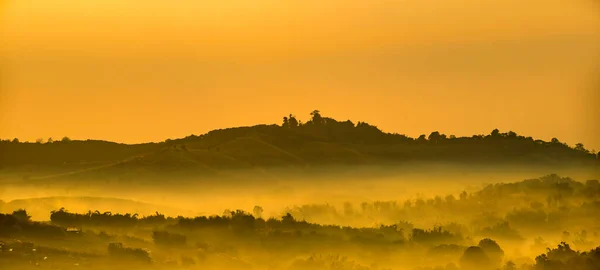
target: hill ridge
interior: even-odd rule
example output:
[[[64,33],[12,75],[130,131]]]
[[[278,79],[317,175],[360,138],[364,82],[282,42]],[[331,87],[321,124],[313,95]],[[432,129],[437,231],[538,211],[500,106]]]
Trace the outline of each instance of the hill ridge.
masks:
[[[490,164],[505,163],[525,165],[542,165],[559,166],[571,164],[593,166],[600,164],[600,156],[586,149],[580,143],[573,148],[555,138],[548,142],[519,135],[511,131],[502,134],[497,128],[487,135],[474,135],[470,137],[448,136],[436,131],[414,138],[395,133],[385,133],[376,127],[364,122],[339,121],[322,116],[316,110],[309,121],[302,123],[292,115],[285,117],[282,125],[258,125],[214,130],[199,136],[194,135],[158,143],[128,144],[94,140],[76,141],[67,139],[44,143],[35,143],[0,140],[0,180],[11,173],[27,179],[41,179],[53,176],[84,175],[88,173],[100,173],[127,178],[153,173],[218,174],[229,169],[249,169],[267,170],[274,167],[288,167],[309,168],[330,165],[350,165],[403,164],[413,162],[438,162],[475,164]]]

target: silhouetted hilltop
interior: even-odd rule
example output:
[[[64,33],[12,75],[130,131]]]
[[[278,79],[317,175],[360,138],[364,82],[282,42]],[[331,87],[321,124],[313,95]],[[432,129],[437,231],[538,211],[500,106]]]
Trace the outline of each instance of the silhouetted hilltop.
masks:
[[[78,141],[66,139],[55,141],[30,143],[7,140],[0,142],[0,168],[6,173],[27,170],[32,177],[38,171],[53,175],[73,174],[102,170],[112,173],[145,170],[160,172],[212,173],[228,169],[239,169],[281,167],[305,168],[309,166],[332,165],[393,164],[415,162],[434,162],[479,164],[562,165],[568,164],[587,165],[599,164],[597,155],[587,150],[581,144],[571,147],[554,138],[549,142],[519,135],[511,131],[503,133],[496,129],[489,134],[466,137],[447,136],[436,131],[413,138],[400,134],[387,133],[365,122],[338,121],[321,115],[318,111],[313,111],[309,121],[303,123],[291,115],[284,117],[282,125],[262,125],[215,130],[199,136],[193,135],[183,138],[156,143],[136,144],[131,145],[95,140]]]

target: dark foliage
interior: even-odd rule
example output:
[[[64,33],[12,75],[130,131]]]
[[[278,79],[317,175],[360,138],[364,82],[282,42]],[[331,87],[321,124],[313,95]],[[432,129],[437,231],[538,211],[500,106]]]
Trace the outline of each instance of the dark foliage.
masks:
[[[110,243],[108,246],[108,254],[112,257],[119,259],[123,259],[137,261],[145,263],[151,263],[152,259],[147,251],[139,248],[132,248],[124,247],[122,243]]]
[[[581,252],[572,250],[570,246],[564,242],[559,244],[557,248],[548,249],[546,254],[536,257],[535,269],[544,270],[569,270],[573,269],[582,270],[595,270],[600,269],[600,246],[588,252]]]
[[[159,246],[168,247],[185,247],[187,243],[187,239],[185,235],[178,234],[174,233],[170,233],[166,231],[153,231],[152,234],[152,238],[155,244]]]
[[[554,138],[549,142],[518,135],[511,131],[504,133],[494,130],[489,135],[476,135],[469,137],[448,136],[438,131],[431,132],[428,136],[423,135],[415,139],[401,134],[386,133],[374,126],[364,122],[339,121],[322,115],[320,111],[316,110],[311,113],[311,119],[303,124],[292,115],[284,117],[282,125],[263,125],[215,130],[200,136],[191,135],[185,138],[156,143],[130,145],[94,140],[81,141],[66,139],[44,143],[33,143],[5,140],[0,141],[0,164],[7,166],[15,166],[28,164],[61,166],[76,169],[132,162],[142,156],[152,153],[160,153],[167,149],[184,152],[191,156],[192,150],[223,151],[227,144],[241,138],[251,138],[269,147],[274,146],[316,165],[323,164],[357,162],[365,163],[367,159],[356,157],[356,153],[369,157],[370,162],[433,161],[484,163],[552,164],[559,165],[568,163],[587,164],[598,164],[597,155],[588,151],[581,143],[571,147]],[[271,165],[272,157],[253,158],[254,163],[261,165]],[[240,158],[252,153],[232,152]],[[254,151],[252,147],[243,151]],[[338,151],[346,151],[342,156]]]

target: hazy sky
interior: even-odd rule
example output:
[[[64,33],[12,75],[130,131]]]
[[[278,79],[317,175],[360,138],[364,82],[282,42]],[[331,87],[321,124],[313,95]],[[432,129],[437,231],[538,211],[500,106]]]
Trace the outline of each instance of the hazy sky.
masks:
[[[157,141],[201,133],[217,128],[264,123],[280,123],[283,116],[293,112],[305,121],[314,108],[333,118],[368,121],[386,131],[416,136],[436,130],[457,135],[488,134],[493,128],[548,140],[554,136],[572,145],[581,142],[600,151],[600,6],[591,0],[206,0],[199,1],[147,0],[0,0],[0,138],[18,137],[24,140],[67,136],[79,139],[91,138],[127,142]]]

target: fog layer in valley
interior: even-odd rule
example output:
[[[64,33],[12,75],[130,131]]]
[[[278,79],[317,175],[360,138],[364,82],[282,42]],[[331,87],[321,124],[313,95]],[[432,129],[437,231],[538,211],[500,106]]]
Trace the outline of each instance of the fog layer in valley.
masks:
[[[579,173],[577,179],[555,174],[546,175],[516,167],[502,172],[489,168],[472,169],[470,174],[461,169],[430,165],[400,173],[390,168],[385,171],[373,168],[315,173],[308,178],[287,173],[287,178],[247,178],[247,182],[218,180],[190,185],[191,181],[177,181],[158,187],[138,185],[138,189],[127,185],[72,184],[71,188],[58,181],[43,188],[24,185],[3,186],[0,210],[7,214],[0,217],[0,238],[4,245],[0,263],[18,270],[33,267],[56,269],[139,267],[158,269],[465,269],[598,269],[600,250],[589,251],[600,245],[600,206],[600,186],[592,171]]]
[[[30,184],[19,179],[16,184],[0,186],[0,199],[7,202],[5,211],[11,211],[26,207],[34,220],[46,220],[49,216],[49,211],[62,207],[67,207],[74,211],[86,211],[92,208],[98,210],[118,212],[135,212],[139,214],[150,214],[157,211],[174,216],[181,215],[185,216],[201,214],[221,214],[224,209],[250,209],[256,205],[262,205],[269,214],[278,215],[288,206],[318,203],[340,206],[347,202],[356,203],[379,201],[415,199],[419,197],[431,197],[444,194],[452,194],[456,196],[463,191],[474,191],[492,183],[518,181],[545,175],[546,171],[558,171],[560,175],[568,175],[576,179],[598,179],[599,173],[594,168],[578,169],[551,169],[547,167],[501,166],[463,166],[447,164],[415,164],[393,167],[363,166],[359,167],[333,166],[310,173],[283,169],[270,171],[262,175],[252,171],[235,172],[227,176],[204,179],[190,178],[169,179],[165,176],[154,179],[138,179],[129,182],[117,181],[108,181],[99,178],[55,179],[42,183]]]

